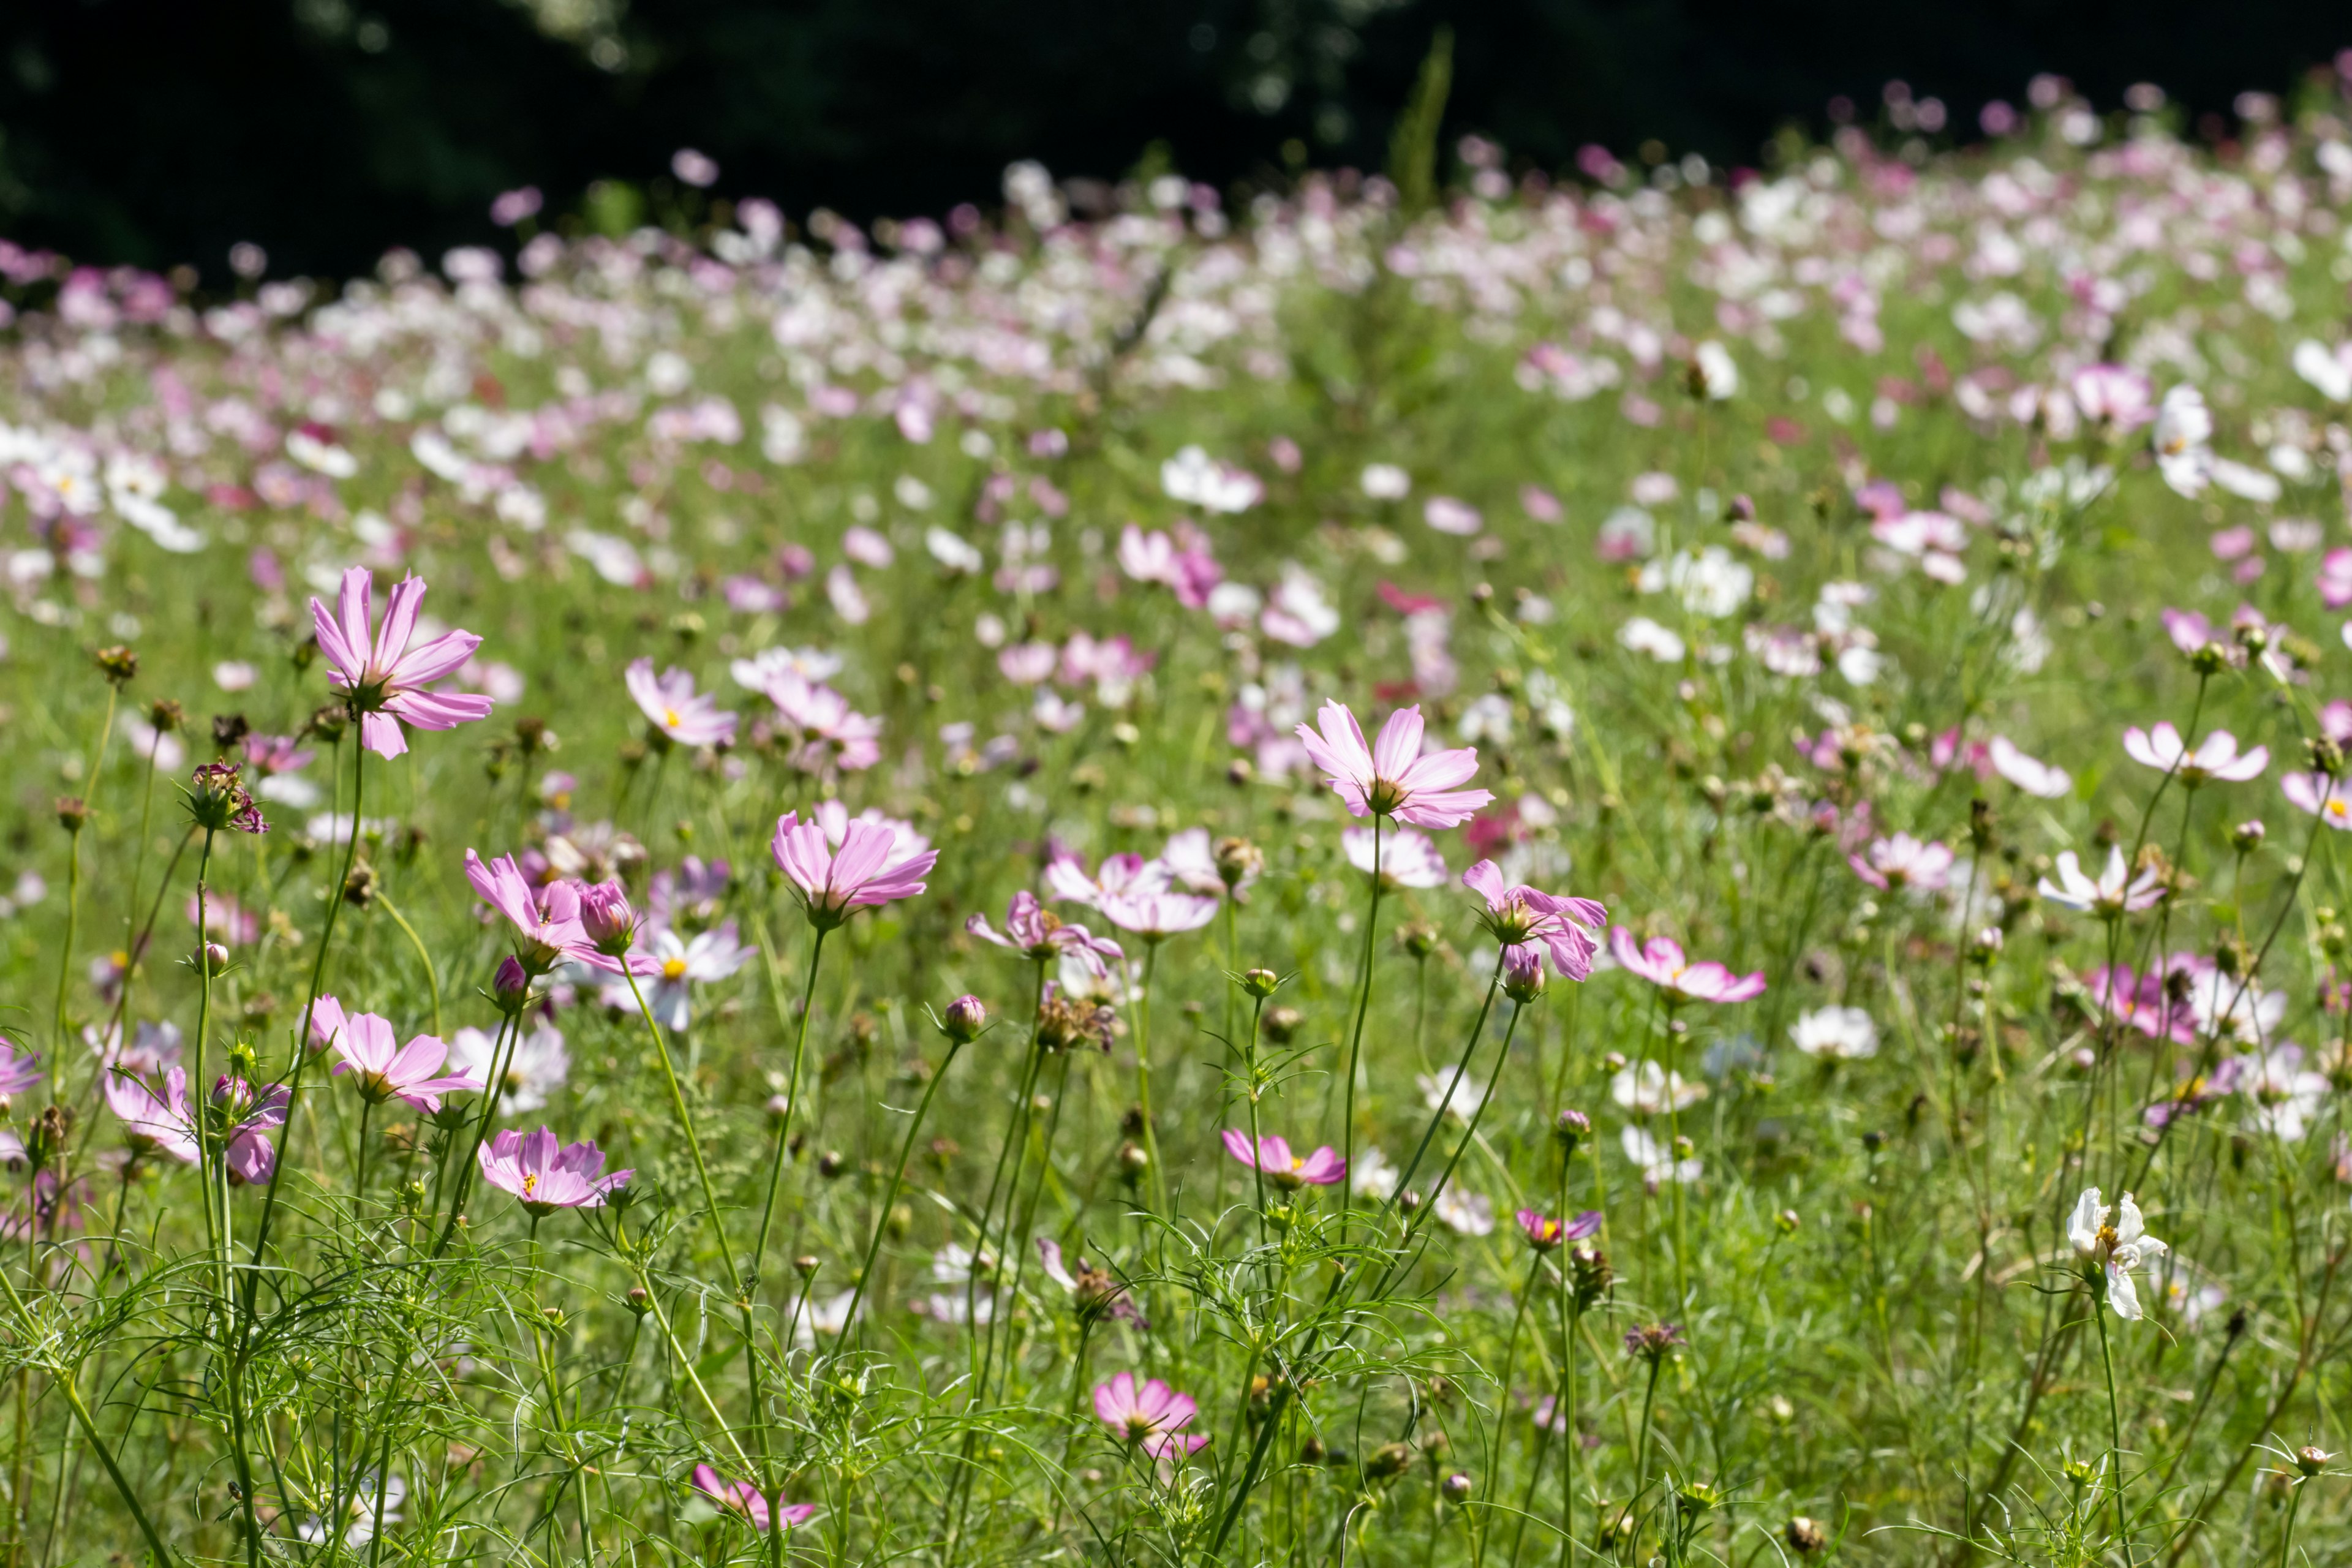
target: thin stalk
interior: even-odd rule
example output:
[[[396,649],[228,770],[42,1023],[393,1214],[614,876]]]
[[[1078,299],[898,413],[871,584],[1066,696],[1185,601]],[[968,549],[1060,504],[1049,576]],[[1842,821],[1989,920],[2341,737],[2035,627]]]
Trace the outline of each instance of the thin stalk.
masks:
[[[1372,816],[1373,849],[1369,903],[1360,962],[1361,987],[1344,1070],[1342,1152],[1347,1169],[1353,1170],[1356,1124],[1356,1089],[1361,1040],[1371,997],[1374,969],[1375,942],[1381,889],[1381,816]],[[1347,1238],[1348,1218],[1352,1209],[1351,1188],[1341,1193],[1340,1242],[1344,1246]]]
[[[378,889],[373,900],[382,907],[406,937],[424,969],[428,984],[433,1035],[437,1038],[442,1037],[441,994],[436,967],[424,943],[409,922],[387,895]]]
[[[961,1041],[950,1040],[946,1058],[929,1082],[913,1115],[901,1145],[891,1181],[879,1209],[854,1290],[844,1330],[845,1338],[854,1333],[860,1309],[869,1285],[891,1210],[903,1184],[903,1176],[925,1116],[961,1047]]]

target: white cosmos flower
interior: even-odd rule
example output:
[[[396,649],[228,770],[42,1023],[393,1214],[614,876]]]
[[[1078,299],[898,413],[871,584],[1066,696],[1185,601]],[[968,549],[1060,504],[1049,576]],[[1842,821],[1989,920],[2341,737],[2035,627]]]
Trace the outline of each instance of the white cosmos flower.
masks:
[[[2119,847],[2111,846],[2108,860],[2103,872],[2095,880],[2082,871],[2074,850],[2061,852],[2053,865],[2059,881],[2044,877],[2038,881],[2039,895],[2061,907],[2089,912],[2105,921],[2147,909],[2160,900],[2164,892],[2162,878],[2153,866],[2145,868],[2136,876],[2131,875]]]
[[[1459,1234],[1473,1237],[1484,1237],[1493,1233],[1495,1223],[1492,1202],[1485,1194],[1465,1192],[1461,1188],[1450,1187],[1436,1200],[1435,1212],[1438,1218]]]
[[[2102,1203],[2100,1189],[2093,1186],[2083,1191],[2068,1220],[2067,1237],[2079,1260],[2104,1270],[2107,1282],[2107,1302],[2120,1318],[2136,1321],[2144,1316],[2131,1276],[2144,1265],[2167,1255],[2168,1245],[2146,1233],[2142,1215],[2130,1193],[2123,1194],[2115,1208],[2115,1223],[2108,1224],[2109,1207]]]
[[[1702,1162],[1695,1157],[1674,1160],[1671,1150],[1641,1127],[1629,1125],[1621,1131],[1621,1145],[1628,1160],[1641,1169],[1645,1182],[1654,1187],[1669,1181],[1681,1184],[1697,1181],[1703,1171]]]
[[[1612,1095],[1616,1103],[1641,1115],[1662,1114],[1670,1110],[1684,1110],[1707,1095],[1706,1086],[1687,1081],[1677,1072],[1670,1072],[1657,1061],[1645,1059],[1622,1069],[1612,1080]]]
[[[1879,1042],[1874,1022],[1864,1008],[1831,1005],[1802,1015],[1790,1029],[1791,1040],[1799,1050],[1818,1058],[1861,1059],[1874,1056]]]

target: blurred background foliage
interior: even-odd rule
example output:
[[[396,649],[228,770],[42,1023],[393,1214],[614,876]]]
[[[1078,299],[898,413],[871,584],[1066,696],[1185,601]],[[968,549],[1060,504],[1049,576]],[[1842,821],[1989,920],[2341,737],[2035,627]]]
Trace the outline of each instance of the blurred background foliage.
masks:
[[[1906,7],[1869,0],[46,0],[0,8],[0,233],[96,263],[196,264],[219,283],[230,244],[257,241],[278,272],[350,273],[397,243],[425,251],[494,236],[487,204],[501,189],[541,186],[555,210],[611,221],[671,210],[670,154],[689,145],[719,161],[720,192],[767,195],[798,215],[824,205],[857,219],[993,201],[1007,162],[1036,157],[1059,175],[1119,176],[1143,164],[1219,184],[1278,180],[1300,165],[1377,167],[1439,29],[1455,39],[1443,130],[1500,141],[1516,168],[1563,169],[1582,143],[1749,164],[1784,125],[1823,130],[1832,100],[1846,96],[1870,123],[1890,78],[1950,106],[1944,140],[1972,132],[1984,101],[2018,99],[2033,72],[2061,72],[2105,106],[2137,80],[2160,83],[2194,125],[2248,89],[2286,90],[2352,37],[2343,6],[2251,0],[2222,14],[2187,0],[2001,0]]]

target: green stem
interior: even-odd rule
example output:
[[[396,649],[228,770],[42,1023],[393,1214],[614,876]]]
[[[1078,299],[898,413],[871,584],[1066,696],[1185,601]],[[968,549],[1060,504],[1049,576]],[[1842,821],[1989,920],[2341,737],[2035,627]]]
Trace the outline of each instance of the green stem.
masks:
[[[1342,1153],[1348,1169],[1352,1172],[1356,1127],[1356,1091],[1360,1046],[1372,993],[1376,935],[1381,890],[1381,816],[1372,816],[1373,851],[1369,905],[1360,960],[1361,986],[1346,1062],[1343,1099]],[[1352,1186],[1342,1187],[1340,1241],[1346,1243],[1349,1215],[1352,1209]]]
[[[436,967],[424,943],[409,922],[385,893],[379,889],[373,897],[406,937],[424,969],[428,984],[433,1036],[437,1038],[442,1037],[441,995]]]
[[[2125,1495],[2124,1452],[2121,1446],[2119,1405],[2116,1394],[2105,1313],[2095,1289],[2091,1292],[2091,1309],[2098,1329],[2110,1414],[2111,1441],[2111,1461],[2113,1466],[2115,1508],[2118,1542],[2124,1555],[2125,1568],[2132,1568],[2135,1561],[2129,1536]]]
[[[921,1126],[932,1100],[946,1078],[961,1044],[951,1039],[945,1060],[926,1087],[903,1139],[893,1175],[875,1220],[873,1231],[854,1290],[844,1329],[845,1339],[853,1334],[872,1276],[891,1211],[903,1183],[904,1173]]]

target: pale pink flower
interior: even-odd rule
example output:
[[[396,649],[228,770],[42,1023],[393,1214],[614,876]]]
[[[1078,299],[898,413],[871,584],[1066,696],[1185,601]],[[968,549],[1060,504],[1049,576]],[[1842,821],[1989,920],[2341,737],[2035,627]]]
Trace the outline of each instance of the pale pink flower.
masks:
[[[469,659],[482,639],[470,632],[452,630],[413,649],[409,647],[427,584],[411,574],[393,588],[383,624],[371,637],[373,577],[368,568],[354,566],[342,575],[338,610],[331,614],[317,597],[310,601],[318,646],[331,665],[330,681],[350,694],[361,715],[361,740],[365,748],[389,759],[408,750],[401,723],[426,730],[448,730],[459,722],[487,718],[494,704],[487,696],[436,692],[425,688],[454,673]]]
[[[362,1094],[374,1102],[395,1098],[428,1114],[438,1113],[443,1093],[479,1090],[484,1085],[469,1074],[441,1075],[449,1049],[442,1040],[424,1034],[412,1037],[404,1047],[397,1045],[392,1025],[382,1016],[365,1013],[344,1015],[338,1002],[332,1011],[342,1021],[332,1043],[342,1059],[332,1068],[332,1074],[354,1073]],[[334,999],[320,996],[318,1009],[324,1010]]]
[[[909,857],[899,853],[898,830],[886,821],[847,820],[836,842],[818,818],[804,822],[789,811],[779,818],[771,850],[778,866],[800,891],[812,922],[825,930],[842,923],[857,909],[872,907],[923,892],[925,877],[936,863],[938,852],[926,848]]]
[[[1093,1390],[1093,1404],[1098,1418],[1120,1439],[1137,1446],[1151,1458],[1163,1458],[1192,1454],[1210,1442],[1209,1435],[1182,1432],[1197,1413],[1197,1404],[1192,1396],[1175,1392],[1163,1381],[1155,1378],[1139,1384],[1132,1373],[1122,1372]]]
[[[1862,880],[1881,890],[1909,889],[1928,893],[1946,887],[1955,858],[1953,852],[1939,841],[1921,842],[1906,833],[1897,833],[1890,838],[1877,838],[1869,845],[1866,855],[1849,855],[1849,865]]]
[[[2281,790],[2290,803],[2305,813],[2316,816],[2330,828],[2338,831],[2352,830],[2352,783],[2341,778],[2331,779],[2319,773],[2296,772],[2282,775]]]
[[[2081,869],[2076,853],[2071,850],[2057,855],[2053,867],[2059,879],[2054,884],[2049,877],[2040,879],[2037,891],[2050,902],[2106,919],[2146,910],[2159,902],[2166,893],[2163,879],[2154,867],[2147,867],[2132,876],[2120,848],[2110,845],[2108,859],[2101,876],[2095,880]]]
[[[627,690],[656,731],[670,742],[690,748],[731,743],[736,732],[738,716],[719,709],[710,694],[698,694],[691,673],[673,667],[656,678],[650,658],[641,658],[625,668],[625,679]]]
[[[541,974],[564,963],[580,963],[608,973],[620,973],[619,962],[600,952],[581,921],[579,889],[569,881],[557,881],[536,889],[510,854],[486,864],[470,847],[466,854],[466,875],[479,897],[509,920],[521,935],[517,952],[528,971]]]
[[[2157,724],[2152,732],[2135,727],[2126,730],[2123,744],[2127,755],[2144,765],[2178,776],[2184,784],[2192,787],[2210,780],[2245,783],[2264,772],[2270,756],[2266,747],[2258,745],[2241,754],[2234,737],[2229,731],[2212,731],[2193,750],[2186,745],[2175,726],[2167,721]]]
[[[559,1208],[604,1207],[609,1194],[631,1181],[633,1169],[604,1173],[604,1155],[592,1140],[562,1146],[551,1130],[544,1126],[528,1135],[508,1128],[478,1147],[478,1162],[485,1181],[517,1196],[533,1215],[542,1216]]]
[[[1105,858],[1094,877],[1089,877],[1075,853],[1066,851],[1055,854],[1045,869],[1047,887],[1055,899],[1099,908],[1105,897],[1114,894],[1146,894],[1166,891],[1172,886],[1166,864],[1159,859],[1148,860],[1134,853],[1123,853]]]
[[[1495,798],[1488,790],[1462,788],[1477,772],[1475,747],[1421,753],[1423,725],[1418,706],[1395,710],[1382,726],[1376,744],[1368,746],[1353,713],[1344,705],[1327,701],[1318,713],[1319,729],[1302,723],[1294,731],[1352,816],[1390,816],[1403,823],[1430,830],[1455,826]]]
[[[765,1532],[772,1527],[770,1501],[751,1480],[724,1480],[710,1464],[701,1462],[692,1471],[692,1487],[745,1518],[757,1531]],[[782,1506],[779,1517],[786,1531],[814,1517],[818,1508],[814,1504],[790,1504]]]
[[[1331,1185],[1345,1179],[1348,1161],[1328,1144],[1318,1148],[1310,1155],[1295,1155],[1286,1139],[1274,1135],[1260,1136],[1254,1150],[1247,1133],[1229,1128],[1222,1132],[1223,1142],[1233,1159],[1264,1173],[1267,1179],[1283,1187],[1295,1188],[1303,1185]]]
[[[2152,387],[2145,373],[2119,365],[2103,363],[2084,367],[2074,374],[2070,389],[2074,401],[2087,420],[2106,425],[2118,434],[2130,431],[2153,421],[2157,414]]]
[[[1155,942],[1175,934],[1200,929],[1213,920],[1220,906],[1217,899],[1173,890],[1142,891],[1127,890],[1105,893],[1095,905],[1112,924],[1142,938],[1148,942]]]
[[[1760,994],[1768,988],[1761,971],[1735,978],[1722,963],[1709,961],[1692,964],[1680,945],[1670,938],[1657,937],[1638,947],[1630,931],[1620,925],[1610,930],[1612,952],[1622,968],[1664,989],[1670,1000],[1717,1003],[1740,1003]]]
[[[1205,826],[1195,826],[1171,835],[1158,859],[1172,887],[1183,891],[1214,897],[1222,896],[1228,890],[1211,835]],[[1255,867],[1244,867],[1233,890],[1238,893],[1252,885],[1259,874]]]
[[[1531,1245],[1540,1251],[1550,1251],[1567,1241],[1585,1239],[1599,1230],[1603,1216],[1599,1210],[1583,1211],[1568,1220],[1547,1215],[1538,1210],[1524,1208],[1517,1211],[1516,1218]]]
[[[1988,744],[1988,757],[1996,772],[2021,792],[2040,798],[2056,798],[2066,794],[2074,786],[2071,775],[2063,770],[2029,756],[2005,737],[1994,736]]]
[[[1507,948],[1540,942],[1548,952],[1554,968],[1565,978],[1580,982],[1590,976],[1599,946],[1593,933],[1609,926],[1606,907],[1591,899],[1549,894],[1522,884],[1506,885],[1499,868],[1492,860],[1481,860],[1463,874],[1463,884],[1482,897],[1487,906],[1480,922]]]
[[[1431,840],[1410,827],[1397,827],[1382,831],[1376,827],[1348,827],[1340,834],[1343,851],[1351,866],[1369,875],[1374,870],[1375,835],[1378,831],[1379,872],[1385,883],[1402,888],[1423,889],[1441,886],[1452,874],[1442,855]]]
[[[998,931],[982,914],[974,913],[966,922],[967,931],[982,940],[1013,951],[1036,963],[1067,953],[1076,956],[1098,978],[1108,973],[1104,960],[1124,960],[1124,951],[1113,941],[1094,937],[1085,926],[1063,921],[1043,908],[1034,893],[1024,889],[1012,896],[1003,931]]]
[[[801,773],[820,773],[828,766],[845,771],[862,771],[880,761],[881,720],[856,712],[843,693],[790,669],[778,671],[761,689],[776,706],[781,720],[799,735],[800,746],[789,760]]]
[[[162,1093],[125,1070],[108,1068],[101,1087],[109,1107],[121,1122],[135,1150],[160,1150],[186,1163],[194,1163],[197,1152],[184,1068],[175,1066],[164,1069]]]

